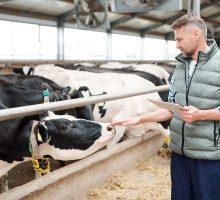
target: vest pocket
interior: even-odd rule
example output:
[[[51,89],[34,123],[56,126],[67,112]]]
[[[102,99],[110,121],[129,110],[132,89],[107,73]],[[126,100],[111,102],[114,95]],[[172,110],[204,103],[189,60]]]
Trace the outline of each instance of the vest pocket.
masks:
[[[219,121],[214,121],[214,146],[217,146],[219,143],[220,136],[220,132]]]

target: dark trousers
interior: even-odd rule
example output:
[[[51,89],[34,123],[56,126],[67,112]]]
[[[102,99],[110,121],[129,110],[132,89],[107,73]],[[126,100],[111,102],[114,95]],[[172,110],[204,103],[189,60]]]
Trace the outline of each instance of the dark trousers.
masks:
[[[171,160],[171,175],[172,189],[171,194],[172,200],[220,200],[220,160],[204,160],[192,159],[185,156],[174,153],[172,153]]]

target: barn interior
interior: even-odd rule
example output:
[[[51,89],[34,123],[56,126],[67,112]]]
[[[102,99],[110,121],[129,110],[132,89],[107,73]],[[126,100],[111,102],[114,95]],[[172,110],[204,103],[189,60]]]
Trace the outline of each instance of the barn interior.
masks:
[[[214,0],[0,0],[0,76],[14,74],[15,70],[27,68],[34,69],[40,66],[59,66],[67,70],[83,71],[108,70],[112,73],[125,73],[135,75],[136,70],[144,74],[149,65],[155,77],[157,67],[161,68],[171,75],[174,71],[177,62],[175,58],[180,52],[177,48],[172,24],[175,20],[191,11],[198,13],[207,25],[207,39],[214,39],[220,46],[220,0]],[[72,161],[62,162],[65,166],[61,167],[61,162],[51,161],[51,172],[35,180],[33,164],[29,161],[13,168],[6,176],[0,178],[0,199],[45,199],[49,198],[56,199],[109,200],[115,199],[134,200],[155,199],[159,200],[170,199],[170,182],[169,178],[170,152],[167,146],[169,139],[158,131],[150,131],[145,135],[122,141],[112,148],[103,147],[85,158]],[[51,103],[51,110],[55,111],[77,106],[95,103],[103,106],[107,102],[117,99],[155,92],[147,88],[134,91],[121,91],[114,96],[103,90],[93,90],[96,95],[85,101],[72,101],[58,105]],[[0,130],[2,121],[24,116],[30,116],[48,108],[47,104],[39,105],[29,107],[1,109],[0,114]],[[156,84],[156,92],[168,92],[169,88],[168,77],[163,86]],[[158,184],[163,184],[164,190],[158,190]],[[129,182],[129,177],[137,182]],[[108,84],[99,82],[98,86]],[[7,181],[9,188],[4,188]],[[143,182],[153,182],[147,185]],[[52,80],[59,84],[54,77]],[[165,171],[159,170],[163,166]],[[0,160],[0,169],[2,168]]]

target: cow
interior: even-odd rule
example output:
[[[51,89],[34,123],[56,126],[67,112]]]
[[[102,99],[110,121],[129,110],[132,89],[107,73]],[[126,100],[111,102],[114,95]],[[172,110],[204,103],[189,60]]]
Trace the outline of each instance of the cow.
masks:
[[[53,98],[48,101],[60,101],[69,99],[73,99],[85,97],[85,93],[87,96],[91,94],[88,88],[88,87],[83,86],[78,89],[79,90],[74,90],[70,95],[69,92],[71,88],[69,86],[65,87],[63,87],[50,80],[43,77],[37,76],[30,76],[13,74],[10,74],[6,75],[0,75],[0,80],[6,81],[22,87],[37,91],[42,91],[41,95],[43,91],[48,90],[50,95],[51,91],[55,95],[54,98]],[[90,120],[94,120],[94,117],[92,111],[92,106],[89,105],[87,106],[60,111],[57,113],[62,114],[66,113],[74,116],[78,118],[86,119]],[[38,103],[43,103],[43,99],[41,102]],[[32,90],[28,92],[32,93]]]
[[[39,120],[38,116],[31,116],[29,117],[22,117],[11,120],[1,121],[0,124],[0,133],[1,137],[0,144],[0,153],[1,167],[2,173],[6,172],[24,158],[22,156],[29,156],[27,149],[28,146],[26,140],[30,135],[30,130],[31,124],[33,120]],[[0,79],[0,109],[4,109],[22,106],[37,104],[43,102],[43,98],[42,91],[38,91],[28,88],[23,87],[13,83],[5,79]],[[63,124],[64,128],[66,127],[66,121],[62,118],[70,119],[77,122],[69,127],[66,128],[70,129],[79,130],[74,132],[80,139],[82,135],[82,140],[85,140],[85,142],[81,142],[76,136],[75,141],[75,146],[71,146],[66,145],[67,148],[72,147],[76,149],[78,148],[83,150],[83,154],[77,151],[77,154],[72,155],[71,159],[81,158],[94,152],[105,144],[101,142],[90,148],[88,147],[92,146],[92,143],[88,143],[87,139],[84,133],[88,133],[87,130],[94,131],[93,139],[96,140],[95,134],[97,127],[103,126],[106,130],[106,125],[100,125],[100,123],[93,122],[81,119],[81,121],[77,120],[72,116],[67,116],[63,115],[61,120],[57,116],[56,125],[54,128],[55,134],[62,130],[62,127],[58,127]],[[50,156],[61,160],[69,158],[67,157],[62,158],[62,155],[58,155],[47,152]],[[49,94],[50,101],[53,101],[57,96],[53,90]],[[65,146],[65,142],[72,141],[67,136],[66,139],[62,141],[62,139],[57,134],[62,144],[61,146]],[[15,163],[9,166],[5,165],[5,162],[13,162]],[[109,128],[109,126],[107,131],[112,131],[112,127]],[[48,138],[42,134],[41,138]],[[72,124],[68,120],[67,123]],[[80,130],[81,131],[85,132],[81,134]],[[60,146],[55,147],[60,149]],[[88,152],[85,148],[89,149]],[[87,140],[87,146],[85,145]],[[53,144],[56,145],[56,142]],[[92,138],[90,141],[92,142]]]
[[[0,79],[0,109],[4,109],[17,107],[31,105],[38,104],[42,102],[43,102],[43,98],[42,93],[41,91],[37,91],[27,88],[22,87],[14,84],[13,83],[6,80]],[[24,129],[31,120],[40,120],[35,116],[30,116],[28,117],[21,117],[16,119],[3,121],[0,122],[0,128],[1,126],[0,132],[1,136],[0,145],[0,149],[5,143],[8,147],[10,151],[11,147],[5,140],[12,139],[15,134],[19,131]],[[56,97],[55,92],[50,92],[49,95],[49,99],[52,100]],[[0,156],[3,161],[3,159],[5,150],[3,151],[0,150]]]
[[[166,83],[167,82],[163,79],[160,79],[160,78],[150,73],[142,71],[138,71],[125,68],[121,69],[110,69],[106,68],[90,67],[83,66],[79,65],[67,64],[56,64],[56,66],[58,66],[62,67],[66,69],[71,69],[81,71],[85,71],[97,73],[114,73],[127,74],[131,74],[139,76],[151,82],[156,86],[165,85]],[[162,91],[164,92],[159,92],[159,94],[161,98],[163,101],[167,101],[168,95],[168,91]],[[168,75],[168,72],[167,73]]]
[[[103,64],[98,67],[103,68],[105,68],[114,70],[115,69],[126,69],[130,70],[141,71],[153,74],[154,75],[163,80],[165,80],[166,84],[169,84],[169,80],[171,75],[163,68],[155,64],[136,64],[138,63],[125,64],[117,62],[110,62]]]
[[[139,76],[145,79],[151,81],[155,86],[166,85],[164,84],[169,84],[169,80],[168,79],[170,75],[167,71],[160,67],[155,65],[150,65],[153,67],[149,67],[144,70],[142,66],[146,66],[144,65],[133,65],[132,67],[122,68],[118,68],[114,69],[94,67],[88,67],[83,65],[77,64],[79,65],[73,64],[57,64],[55,65],[63,68],[80,71],[85,71],[97,73],[116,73],[131,74]],[[158,93],[163,101],[167,101],[168,99],[168,91],[163,91]],[[23,68],[23,72],[21,69],[22,74],[28,73],[27,74],[27,76],[31,70],[32,74],[34,73],[34,68]],[[139,66],[141,66],[141,68],[136,68],[138,69],[134,68]],[[153,73],[154,70],[157,71]]]
[[[73,116],[67,115],[56,115],[50,111],[47,115],[43,115],[37,124],[34,129],[38,146],[38,152],[40,157],[51,157],[57,160],[76,160],[81,159],[95,152],[110,143],[115,133],[114,128],[110,124],[91,121],[82,119],[78,119]],[[0,130],[1,137],[0,144],[0,177],[12,168],[23,161],[27,161],[32,156],[29,148],[31,131],[34,120],[27,120],[24,126],[18,128],[17,124],[13,122],[20,119],[15,120],[9,120],[1,122],[0,123],[1,128],[5,127],[4,130],[10,129],[15,131],[6,131]],[[37,134],[40,134],[42,139],[38,140]]]
[[[100,68],[105,68],[114,70],[117,69],[125,69],[129,70],[136,71],[146,72],[156,76],[157,77],[165,81],[167,85],[168,83],[169,85],[169,81],[170,75],[166,70],[159,66],[155,64],[143,64],[131,63],[128,69],[128,64],[124,64],[117,62],[110,62],[100,65]]]
[[[35,67],[34,74],[38,75],[54,80],[59,84],[63,86],[69,85],[72,88],[78,88],[81,84],[88,86],[91,92],[94,94],[102,93],[103,91],[109,94],[114,94],[124,92],[130,92],[145,88],[152,89],[156,86],[153,83],[135,75],[118,74],[112,73],[96,74],[88,72],[80,71],[67,70],[63,68],[52,65],[40,65]],[[134,97],[107,102],[99,103],[95,106],[93,113],[96,121],[103,122],[110,122],[108,123],[126,118],[132,117],[152,111],[159,108],[147,100],[152,99],[162,101],[158,93],[152,93],[148,94]],[[113,140],[110,146],[111,146],[119,142],[124,135],[125,131],[129,138],[138,136],[150,130],[155,130],[165,134],[169,133],[158,123],[147,123],[139,126],[137,126],[141,129],[137,129],[129,127],[122,127],[116,126],[116,135]]]
[[[137,63],[127,63],[113,62],[108,62],[103,64],[102,64],[98,67],[102,68],[115,69],[127,69],[125,68],[129,69],[127,68],[133,68],[131,67]]]
[[[138,71],[140,71],[150,73],[158,77],[166,82],[166,84],[169,84],[170,83],[169,79],[170,81],[171,74],[166,71],[166,70],[159,66],[154,64],[140,64],[136,65],[133,65],[133,70]]]
[[[39,154],[43,157],[48,155],[54,159],[67,160],[77,160],[89,155],[93,153],[104,146],[110,141],[114,134],[114,128],[108,123],[101,123],[82,119],[78,119],[73,116],[67,115],[57,115],[50,111],[49,111],[47,116],[45,116],[39,120],[39,122],[35,128],[36,134],[40,134],[40,138],[42,138],[42,140],[37,141],[39,146],[38,147]],[[29,146],[31,130],[33,124],[33,120],[26,120],[26,122],[23,126],[18,128],[17,131],[13,131],[3,132],[1,129],[0,154],[0,160],[6,162],[11,163],[15,161],[22,161],[26,157],[31,157],[31,154],[29,150]],[[16,120],[7,120],[0,122],[1,127],[5,127],[4,130],[9,126],[13,129],[18,126],[13,122]]]
[[[42,91],[44,90],[48,90],[49,92],[54,91],[56,92],[57,98],[56,96],[56,101],[65,100],[69,99],[69,94],[68,94],[71,88],[67,86],[68,87],[63,87],[57,84],[53,81],[43,77],[37,76],[31,76],[12,74],[9,74],[5,75],[0,75],[0,80],[4,80],[12,83],[16,85],[34,90]]]

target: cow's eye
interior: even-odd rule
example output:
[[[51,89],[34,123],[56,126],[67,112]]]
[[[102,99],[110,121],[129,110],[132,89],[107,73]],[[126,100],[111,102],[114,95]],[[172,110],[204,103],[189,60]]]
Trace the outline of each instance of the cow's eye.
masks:
[[[69,127],[68,126],[66,123],[62,123],[61,125],[61,129],[64,130],[65,130]]]

